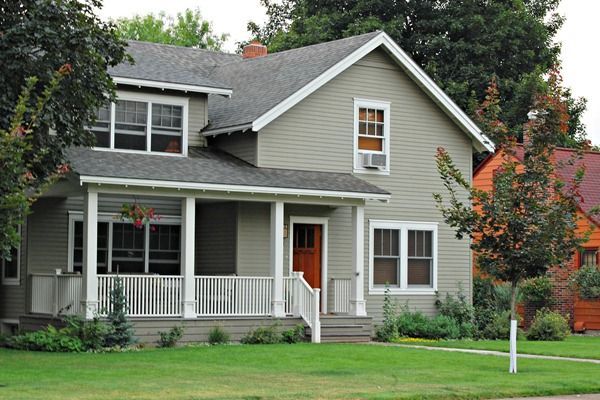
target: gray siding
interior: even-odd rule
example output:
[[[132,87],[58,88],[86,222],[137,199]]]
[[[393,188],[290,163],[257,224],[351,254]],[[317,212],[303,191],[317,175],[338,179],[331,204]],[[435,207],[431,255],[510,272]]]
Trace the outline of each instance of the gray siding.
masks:
[[[257,134],[254,132],[245,132],[247,133],[222,134],[208,140],[209,145],[214,146],[243,160],[253,165],[257,165]]]
[[[270,208],[269,203],[240,202],[238,212],[237,262],[237,274],[243,276],[270,276]]]
[[[204,147],[206,144],[206,139],[200,132],[207,124],[207,95],[195,95],[190,97],[188,119],[188,145],[191,146]]]
[[[444,192],[437,173],[434,157],[437,147],[442,146],[447,149],[466,176],[471,176],[472,142],[401,69],[382,50],[375,50],[264,128],[258,135],[259,152],[258,165],[264,167],[352,172],[353,164],[353,98],[391,101],[391,175],[356,174],[361,178],[391,192],[393,198],[388,204],[368,202],[365,212],[365,291],[368,313],[380,320],[383,295],[368,295],[368,239],[369,219],[439,222],[438,287],[440,292],[456,292],[460,281],[468,290],[471,278],[469,242],[454,239],[453,231],[444,224],[432,198],[432,192]],[[349,275],[351,263],[350,209],[341,207],[333,212],[330,221],[330,237],[329,260],[331,274]],[[435,313],[434,295],[399,295],[397,300],[428,313]]]
[[[235,265],[236,261],[237,221],[237,203],[228,202],[226,203],[211,203],[207,204],[201,203],[197,205],[196,222],[196,246],[195,248],[196,274],[201,275],[210,275],[214,274],[221,275],[233,274],[236,272]]]
[[[4,285],[0,283],[0,323],[2,319],[17,319],[19,315],[24,314],[26,307],[26,289],[27,275],[26,271],[27,259],[27,236],[28,222],[27,220],[21,229],[20,262],[19,266],[20,279],[18,285]]]

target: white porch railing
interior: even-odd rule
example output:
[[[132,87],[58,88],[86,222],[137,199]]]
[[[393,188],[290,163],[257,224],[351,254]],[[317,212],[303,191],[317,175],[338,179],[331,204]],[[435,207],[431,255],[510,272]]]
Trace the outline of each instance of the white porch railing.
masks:
[[[128,306],[128,315],[134,317],[143,317],[154,316],[159,317],[180,316],[181,314],[183,277],[179,276],[130,275],[119,275],[123,284],[124,291]],[[106,315],[110,309],[111,304],[110,299],[110,294],[113,289],[117,275],[98,275],[98,295],[99,305],[98,307],[100,315]]]
[[[292,284],[289,287],[291,294],[292,315],[301,317],[308,325],[311,329],[311,341],[315,343],[320,343],[321,326],[320,323],[320,289],[316,288],[311,288],[309,284],[304,280],[302,272],[293,272]]]
[[[348,313],[350,310],[350,308],[351,279],[347,278],[332,278],[331,281],[332,282],[333,308],[332,313]]]
[[[195,286],[196,312],[198,316],[267,316],[271,314],[271,300],[273,277],[251,277],[229,276],[195,276]]]
[[[55,316],[59,315],[65,315],[78,314],[82,308],[80,303],[82,286],[82,277],[79,275],[36,273],[31,274],[31,313],[48,314]]]

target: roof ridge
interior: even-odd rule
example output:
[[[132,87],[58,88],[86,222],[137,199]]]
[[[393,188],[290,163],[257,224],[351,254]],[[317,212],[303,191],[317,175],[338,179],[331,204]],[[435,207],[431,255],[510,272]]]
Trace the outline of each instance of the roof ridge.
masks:
[[[227,56],[241,58],[239,54],[202,48],[198,47],[191,47],[172,44],[160,43],[148,41],[136,40],[132,39],[128,39],[126,42],[131,43],[129,42],[150,45],[160,47],[167,47],[179,49],[188,49],[186,50],[215,54]]]

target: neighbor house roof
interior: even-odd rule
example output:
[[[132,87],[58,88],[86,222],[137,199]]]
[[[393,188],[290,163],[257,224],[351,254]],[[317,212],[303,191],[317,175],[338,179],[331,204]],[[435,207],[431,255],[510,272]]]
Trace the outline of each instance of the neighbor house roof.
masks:
[[[386,200],[390,193],[350,174],[267,168],[259,168],[218,150],[207,148],[190,148],[189,157],[169,156],[150,154],[135,154],[118,152],[98,151],[82,148],[69,149],[68,156],[74,172],[90,181],[102,183],[102,179],[88,179],[91,177],[107,179],[105,183],[116,182],[124,183],[131,179],[131,185],[145,181],[153,181],[157,185],[190,188],[215,188],[223,186],[229,190],[234,191],[238,188],[250,191],[254,188],[272,188],[276,194],[278,189],[287,189],[299,194],[303,191],[332,192],[337,197],[344,197],[344,193],[351,197],[381,199]]]

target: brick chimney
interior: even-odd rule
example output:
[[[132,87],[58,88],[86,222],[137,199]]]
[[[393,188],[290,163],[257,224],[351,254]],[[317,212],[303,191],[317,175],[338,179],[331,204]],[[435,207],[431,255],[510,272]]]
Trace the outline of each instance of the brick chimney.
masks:
[[[261,57],[267,55],[267,46],[262,45],[259,41],[255,40],[243,47],[243,58],[245,59]]]

